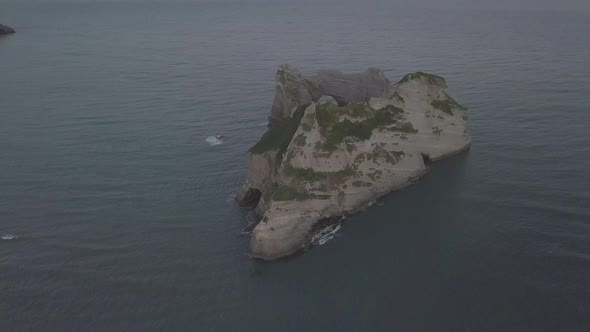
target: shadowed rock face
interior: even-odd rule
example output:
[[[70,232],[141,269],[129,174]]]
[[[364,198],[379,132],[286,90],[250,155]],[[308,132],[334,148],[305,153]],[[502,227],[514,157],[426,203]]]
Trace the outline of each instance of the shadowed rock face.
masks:
[[[336,70],[322,70],[313,76],[305,77],[296,69],[289,65],[281,65],[276,74],[277,85],[271,113],[271,121],[283,119],[291,117],[294,112],[303,110],[313,102],[317,102],[322,95],[332,96],[341,107],[352,102],[368,102],[371,97],[381,97],[389,86],[389,82],[380,69],[370,68],[363,72],[359,73],[346,74]]]
[[[467,123],[467,111],[444,91],[448,86],[442,77],[420,72],[408,74],[397,83],[391,84],[380,70],[371,68],[362,73],[348,74],[333,70],[321,71],[312,76],[304,76],[290,65],[281,65],[277,72],[277,86],[272,110],[270,127],[257,144],[249,150],[248,176],[242,190],[235,198],[242,204],[256,204],[255,213],[262,218],[252,231],[251,248],[254,257],[270,260],[290,255],[305,247],[326,222],[367,207],[371,202],[391,191],[407,186],[426,172],[426,164],[467,149],[471,141]],[[318,102],[322,96],[331,96],[337,104]]]
[[[0,24],[0,35],[10,34],[15,33],[15,30],[7,26]]]

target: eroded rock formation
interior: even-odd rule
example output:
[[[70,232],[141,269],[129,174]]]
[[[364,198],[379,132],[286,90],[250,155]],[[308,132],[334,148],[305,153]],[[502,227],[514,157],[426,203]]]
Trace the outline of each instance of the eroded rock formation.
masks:
[[[371,97],[381,97],[389,86],[389,82],[381,70],[374,68],[369,68],[364,73],[346,74],[336,70],[321,70],[315,76],[305,77],[296,69],[289,65],[281,65],[276,74],[277,85],[271,113],[271,121],[280,120],[290,118],[296,111],[301,111],[313,102],[317,102],[323,95],[331,96],[338,104],[342,106],[352,102],[368,102]]]
[[[338,71],[320,71],[317,75],[306,77],[290,65],[281,65],[276,73],[277,85],[272,110],[270,128],[248,154],[249,163],[247,180],[236,198],[241,204],[256,203],[256,213],[262,218],[252,232],[251,249],[254,257],[270,260],[293,254],[307,245],[324,221],[362,209],[382,195],[408,185],[425,173],[427,163],[468,149],[471,142],[465,109],[445,92],[447,86],[443,77],[419,72],[407,75],[397,83],[391,84],[380,69],[371,68],[358,74],[344,74]],[[325,95],[332,96],[338,104],[317,102]]]

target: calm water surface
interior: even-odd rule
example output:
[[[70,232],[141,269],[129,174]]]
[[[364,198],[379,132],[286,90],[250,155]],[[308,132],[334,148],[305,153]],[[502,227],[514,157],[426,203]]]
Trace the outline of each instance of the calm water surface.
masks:
[[[0,6],[0,22],[14,27],[18,33],[0,40],[0,235],[15,234],[15,239],[0,240],[0,331],[145,331],[168,330],[217,331],[307,331],[346,330],[423,331],[590,330],[590,42],[590,14],[573,12],[432,10],[409,9],[374,0],[357,4],[301,2],[164,2],[20,3],[13,0]],[[245,151],[264,133],[274,91],[274,72],[280,63],[292,63],[308,73],[326,67],[358,72],[369,66],[383,67],[393,81],[416,69],[446,76],[452,94],[470,109],[473,146],[468,153],[439,162],[419,184],[389,195],[363,214],[350,217],[334,239],[304,255],[273,264],[248,259],[248,238],[239,236],[251,213],[231,201],[246,175]],[[215,134],[225,135],[224,144],[211,146],[204,139]]]

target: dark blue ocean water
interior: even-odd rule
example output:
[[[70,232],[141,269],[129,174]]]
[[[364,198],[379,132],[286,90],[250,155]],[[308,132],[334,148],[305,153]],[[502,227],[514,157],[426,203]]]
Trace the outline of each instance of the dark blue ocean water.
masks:
[[[577,12],[453,10],[400,7],[390,2],[212,2],[122,2],[1,3],[0,22],[16,28],[16,35],[0,38],[0,235],[16,235],[13,240],[0,240],[0,331],[364,331],[589,331],[590,322],[590,13]],[[469,107],[473,146],[470,152],[435,164],[430,173],[412,188],[390,194],[364,213],[350,217],[333,240],[305,254],[282,262],[264,263],[248,259],[248,237],[239,236],[251,213],[231,201],[246,175],[246,151],[263,134],[274,91],[274,72],[280,63],[292,63],[307,73],[326,67],[358,72],[369,66],[383,67],[392,81],[411,71],[430,71],[447,77],[452,95]],[[224,144],[211,146],[204,139],[213,134],[225,135]]]

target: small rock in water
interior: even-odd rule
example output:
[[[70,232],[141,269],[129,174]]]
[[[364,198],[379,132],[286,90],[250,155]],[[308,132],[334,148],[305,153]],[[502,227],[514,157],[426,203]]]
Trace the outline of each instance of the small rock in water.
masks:
[[[7,26],[0,24],[0,35],[10,34],[15,33],[15,30]]]

